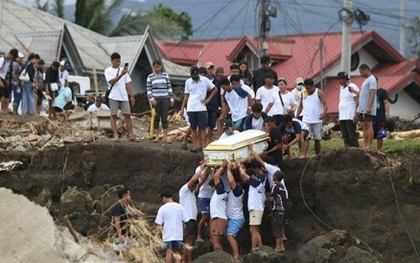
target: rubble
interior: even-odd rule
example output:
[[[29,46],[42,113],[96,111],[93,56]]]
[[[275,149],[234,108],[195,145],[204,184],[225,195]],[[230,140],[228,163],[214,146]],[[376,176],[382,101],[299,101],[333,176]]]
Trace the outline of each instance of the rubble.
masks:
[[[4,115],[0,115],[0,150],[14,150],[23,152],[34,150],[43,150],[47,147],[62,147],[68,144],[75,143],[90,143],[112,137],[112,132],[109,119],[110,117],[110,112],[105,110],[99,110],[95,112],[89,112],[78,110],[68,112],[66,117],[61,119],[53,120],[43,117]],[[145,112],[137,116],[141,117],[132,116],[133,130],[135,135],[144,140],[149,140],[150,112]],[[169,118],[170,124],[169,140],[173,141],[181,141],[187,128],[186,123],[175,114]],[[124,116],[119,111],[117,123],[117,128],[121,138],[127,138]],[[163,137],[162,133],[159,137]]]

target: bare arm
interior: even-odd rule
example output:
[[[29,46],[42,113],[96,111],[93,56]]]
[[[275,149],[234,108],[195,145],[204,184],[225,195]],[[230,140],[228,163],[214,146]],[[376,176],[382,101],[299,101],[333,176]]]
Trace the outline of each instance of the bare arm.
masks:
[[[196,183],[197,182],[199,178],[202,173],[206,172],[207,168],[206,168],[204,163],[203,163],[198,170],[188,182],[187,185],[188,188],[191,192],[194,191]]]
[[[189,96],[189,94],[184,94],[184,97],[181,108],[181,111],[185,111],[184,110],[188,102]]]
[[[109,80],[108,83],[112,85],[113,85],[117,82],[128,72],[127,68],[123,68],[123,69],[120,73],[119,75],[114,78]]]
[[[296,114],[296,117],[300,116],[301,113],[303,109],[302,102],[303,98],[301,96],[300,101],[299,106],[298,106]]]
[[[229,185],[232,190],[236,188],[236,181],[234,179],[233,172],[232,174],[233,165],[231,164],[229,164],[227,168],[227,176],[229,184]]]
[[[118,238],[121,239],[122,237],[122,230],[120,224],[121,221],[119,216],[115,217],[113,217],[114,221],[114,226],[117,232]]]
[[[325,93],[323,91],[319,90],[318,91],[318,95],[321,102],[323,106],[323,111],[320,117],[320,119],[324,118],[325,117],[328,110],[328,106],[326,102]]]
[[[248,147],[249,151],[251,152],[253,156],[261,165],[265,166],[265,162],[262,159],[255,151],[253,147],[253,144],[249,144]]]
[[[368,104],[366,111],[366,114],[370,114],[372,109],[372,106],[375,100],[376,90],[377,89],[370,89],[369,95],[369,99]]]
[[[267,106],[265,110],[263,111],[266,113],[268,113],[271,109],[273,105],[274,104],[270,102]]]
[[[212,167],[211,169],[207,169],[205,172],[201,173],[199,181],[199,183],[198,187],[201,187],[206,181],[208,177],[213,178],[214,174],[214,170]]]

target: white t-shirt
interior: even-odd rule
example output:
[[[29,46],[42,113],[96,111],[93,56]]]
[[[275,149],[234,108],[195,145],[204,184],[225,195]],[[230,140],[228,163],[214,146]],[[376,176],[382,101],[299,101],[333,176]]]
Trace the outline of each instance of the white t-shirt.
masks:
[[[131,82],[131,78],[127,72],[125,75],[121,77],[119,81],[114,84],[109,96],[110,99],[118,101],[129,101],[129,100],[126,88],[126,84]],[[110,80],[116,77],[117,77],[117,71],[119,76],[123,69],[121,66],[118,73],[118,68],[117,68],[110,67],[106,68],[104,73],[106,80],[108,84],[108,90],[111,86],[109,83]]]
[[[60,85],[61,89],[65,87],[65,83],[67,79],[68,82],[69,74],[67,70],[61,71],[59,69],[59,77]]]
[[[180,204],[184,207],[190,220],[197,220],[197,216],[198,212],[197,207],[197,202],[195,192],[196,194],[196,188],[195,190],[191,192],[187,184],[189,183],[187,183],[183,185],[179,191],[179,200]]]
[[[10,65],[10,61],[8,61],[4,58],[6,57],[0,57],[0,78],[5,79],[7,75],[7,71],[8,71]]]
[[[244,190],[242,190],[242,194],[238,197],[234,195],[233,190],[232,190],[228,192],[227,211],[227,218],[230,219],[239,219],[244,218],[243,207],[243,202]]]
[[[302,93],[304,89],[303,87],[300,91],[296,86],[292,91],[291,91],[294,96],[295,100],[297,102],[297,106],[298,108],[301,102]],[[296,114],[297,112],[297,107],[295,113]],[[301,116],[303,116],[302,112],[300,115]]]
[[[196,82],[193,81],[192,78],[187,79],[185,83],[185,94],[189,94],[189,96],[187,104],[187,112],[194,112],[207,111],[206,105],[201,102],[205,99],[208,91],[212,90],[215,87],[213,83],[206,77],[200,76],[198,81]]]
[[[264,120],[261,115],[261,117],[257,119],[253,117],[252,116],[252,121],[251,126],[252,124],[252,129],[264,131]]]
[[[274,185],[273,176],[275,172],[280,171],[280,168],[269,164],[268,163],[264,163],[264,166],[267,171],[267,175],[268,181],[270,188],[270,190],[273,186]],[[286,195],[286,199],[288,199],[288,191],[285,185],[284,177],[281,182],[283,185],[285,189]]]
[[[281,93],[281,97],[283,101],[284,105],[283,107],[287,110],[289,110],[291,109],[293,105],[297,105],[295,98],[293,94],[294,93],[288,92],[287,94],[283,95]],[[283,115],[287,113],[283,111]]]
[[[163,225],[162,238],[163,242],[176,241],[183,241],[183,223],[189,222],[189,218],[186,211],[183,206],[175,202],[171,202],[163,205],[158,211],[156,218],[155,223],[159,225]]]
[[[248,199],[248,209],[249,211],[253,210],[260,211],[264,211],[264,204],[266,199],[265,192],[265,184],[266,178],[265,180],[262,184],[261,182],[258,187],[254,187],[251,185],[249,186]]]
[[[244,89],[235,87],[234,89],[233,89],[229,92],[224,92],[224,99],[229,107],[230,111],[232,115],[232,121],[237,121],[246,117],[247,116],[248,102],[248,96],[242,97],[238,94],[238,92],[242,95],[248,95],[248,94]]]
[[[255,91],[249,86],[244,84],[240,86],[243,88],[246,92],[247,90],[247,92],[251,97],[251,99],[255,99]]]
[[[239,134],[240,132],[236,130],[234,130],[232,134],[229,135],[225,132],[222,133],[219,139],[219,140],[221,139],[230,138],[228,137],[232,136],[236,134]]]
[[[209,183],[211,179],[210,175],[208,175],[206,179],[199,189],[199,192],[198,197],[201,198],[211,198],[213,194],[213,192],[211,186],[210,187]],[[200,177],[199,181],[201,182],[201,176],[203,176],[203,173]],[[196,167],[199,169],[200,169],[200,166]],[[196,168],[196,173],[198,172]]]
[[[228,195],[225,191],[223,194],[219,195],[218,196],[217,191],[214,191],[210,201],[210,215],[211,219],[217,218],[226,219],[227,221],[227,205]]]
[[[271,103],[273,104],[269,112],[266,112],[268,116],[279,115],[283,114],[283,110],[279,95],[279,89],[277,86],[273,86],[271,89],[267,89],[264,85],[257,90],[256,97],[256,99],[260,101],[260,102],[263,106],[263,111],[265,111],[268,105]]]
[[[339,120],[353,120],[353,118],[356,112],[356,103],[355,98],[357,95],[353,93],[350,92],[348,87],[350,87],[354,90],[358,92],[359,88],[353,83],[349,83],[347,87],[340,86],[339,105],[338,104],[339,114]]]
[[[241,87],[246,86],[242,79],[240,81]],[[220,95],[223,95],[224,91],[221,87],[220,90]],[[228,80],[230,81],[230,77],[232,76],[228,76]],[[245,88],[243,89],[247,90],[247,92],[249,91]],[[255,92],[253,92],[254,94],[254,98],[255,96]],[[249,94],[252,96],[252,95],[250,92]],[[249,85],[248,87],[250,88]],[[252,88],[251,90],[253,91]]]
[[[110,110],[108,106],[106,104],[102,103],[100,107],[98,108],[95,103],[91,105],[90,105],[87,110],[89,112],[93,112],[99,110]]]

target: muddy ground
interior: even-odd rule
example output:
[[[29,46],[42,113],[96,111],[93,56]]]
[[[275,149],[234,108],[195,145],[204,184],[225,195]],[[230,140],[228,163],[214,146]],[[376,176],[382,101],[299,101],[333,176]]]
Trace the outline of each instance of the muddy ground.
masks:
[[[420,227],[418,223],[420,211],[420,164],[417,157],[405,157],[398,160],[392,160],[357,149],[324,152],[314,159],[285,161],[282,166],[290,196],[286,222],[286,229],[289,239],[286,243],[286,249],[292,255],[307,242],[318,235],[327,232],[330,228],[346,230],[360,243],[360,247],[375,254],[380,262],[416,262],[416,257],[407,230],[413,239],[415,245],[420,245]],[[44,202],[59,225],[64,213],[70,213],[70,218],[76,230],[86,235],[95,234],[98,230],[98,218],[94,218],[94,211],[98,212],[97,202],[106,190],[113,186],[124,185],[130,188],[135,204],[152,216],[160,204],[158,194],[163,189],[169,189],[176,194],[188,176],[192,174],[201,156],[182,150],[178,143],[167,146],[143,141],[139,143],[124,141],[119,143],[106,140],[85,145],[76,143],[57,148],[53,147],[34,152],[0,151],[0,162],[13,160],[24,162],[20,170],[0,173],[0,187],[5,187],[38,202]],[[90,193],[94,200],[70,206],[63,206],[63,193],[70,195],[69,187],[74,187]],[[243,230],[238,238],[243,254],[249,251],[250,242],[247,228]],[[273,241],[270,235],[269,226],[265,224],[263,230],[265,243],[271,246]],[[112,192],[105,197],[111,203],[117,200],[116,194]],[[398,211],[391,182],[392,177],[399,203]],[[407,229],[402,222],[401,214],[404,219]]]

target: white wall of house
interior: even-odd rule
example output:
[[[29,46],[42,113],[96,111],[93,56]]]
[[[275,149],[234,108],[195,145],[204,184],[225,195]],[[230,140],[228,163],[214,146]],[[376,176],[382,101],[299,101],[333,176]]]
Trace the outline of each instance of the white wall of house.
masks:
[[[362,64],[366,64],[370,67],[372,68],[376,66],[378,63],[378,61],[366,51],[363,49],[362,49],[358,51],[360,60],[359,66]],[[338,74],[337,73],[341,71],[341,63],[339,62],[329,70],[326,72],[326,76],[329,77],[334,77]],[[350,76],[360,75],[358,68],[356,70],[351,72]]]
[[[393,116],[398,116],[402,119],[411,120],[414,116],[420,112],[420,104],[415,101],[409,94],[404,91],[400,91],[398,94],[398,99],[396,103],[394,104],[390,104],[390,115]],[[395,95],[391,95],[391,99],[395,99]],[[419,123],[420,123],[420,120],[415,121]]]

